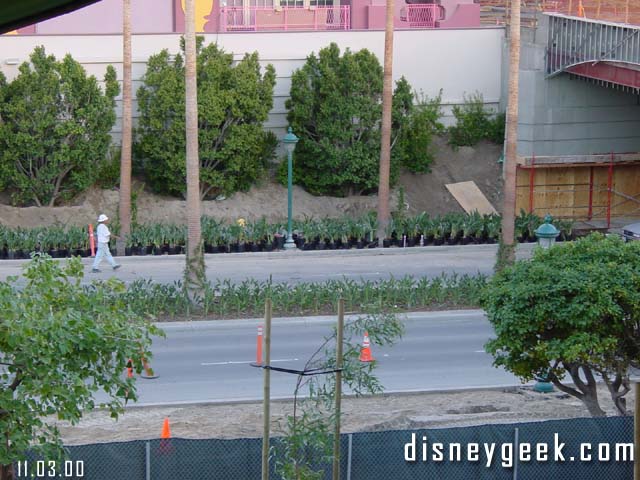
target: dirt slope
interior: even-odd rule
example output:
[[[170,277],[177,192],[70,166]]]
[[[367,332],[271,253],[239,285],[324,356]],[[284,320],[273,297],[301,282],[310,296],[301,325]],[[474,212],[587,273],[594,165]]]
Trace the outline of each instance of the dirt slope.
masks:
[[[431,173],[418,175],[403,172],[399,184],[405,189],[405,200],[411,212],[426,211],[431,214],[462,210],[445,188],[445,183],[474,180],[495,207],[499,209],[502,184],[498,160],[502,147],[487,143],[480,144],[476,148],[464,147],[454,151],[446,144],[446,140],[438,138],[436,142],[436,160]],[[67,206],[49,208],[45,207],[34,207],[18,208],[10,206],[6,194],[0,196],[0,223],[12,226],[34,227],[42,225],[65,224],[85,225],[92,221],[102,212],[113,218],[117,215],[118,191],[93,188],[78,197]],[[271,220],[286,218],[286,188],[270,180],[266,180],[246,193],[237,193],[230,198],[220,201],[207,201],[203,203],[203,214],[229,220],[240,218],[250,219],[265,216]],[[302,219],[306,216],[319,217],[355,216],[376,208],[378,196],[355,196],[343,198],[313,196],[299,187],[294,187],[294,216]],[[159,221],[177,223],[184,223],[186,219],[185,201],[178,199],[154,195],[142,190],[137,201],[139,222]],[[392,193],[391,208],[396,209],[398,188]]]

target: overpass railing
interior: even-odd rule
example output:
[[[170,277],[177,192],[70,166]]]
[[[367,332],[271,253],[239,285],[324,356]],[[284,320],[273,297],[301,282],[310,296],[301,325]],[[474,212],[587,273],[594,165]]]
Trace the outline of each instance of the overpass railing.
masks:
[[[586,63],[613,62],[623,64],[640,65],[640,26],[633,26],[600,21],[583,18],[551,14],[549,20],[546,62],[546,73],[550,76],[556,75],[573,66]]]

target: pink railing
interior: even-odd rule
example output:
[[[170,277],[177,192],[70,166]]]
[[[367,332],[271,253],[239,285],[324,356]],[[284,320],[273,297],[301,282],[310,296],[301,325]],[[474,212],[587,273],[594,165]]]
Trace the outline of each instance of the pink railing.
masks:
[[[280,7],[282,8],[246,6],[247,7],[221,7],[221,31],[289,31],[320,30],[350,30],[350,6],[310,7]]]
[[[410,28],[436,28],[439,21],[444,20],[445,16],[445,10],[441,5],[433,4],[410,4],[412,5],[407,5],[401,9],[400,16],[401,21],[408,22]]]

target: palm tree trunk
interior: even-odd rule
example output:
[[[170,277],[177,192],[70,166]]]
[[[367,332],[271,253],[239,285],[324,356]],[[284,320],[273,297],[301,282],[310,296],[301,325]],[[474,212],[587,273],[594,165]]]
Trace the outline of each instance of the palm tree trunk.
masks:
[[[185,277],[185,285],[190,295],[198,292],[202,287],[205,279],[204,272],[204,258],[201,237],[200,213],[201,209],[199,182],[198,127],[197,85],[196,66],[195,5],[195,0],[187,0],[185,12],[185,86],[186,143],[187,219],[188,232]]]
[[[123,0],[123,102],[122,125],[121,160],[120,171],[119,209],[120,225],[120,234],[116,244],[117,255],[125,256],[126,240],[131,231],[131,174],[132,162],[131,158],[132,152],[132,65],[131,42],[131,0]]]
[[[502,248],[504,249],[503,264],[509,265],[515,261],[515,248],[514,243],[516,187],[518,116],[520,45],[520,0],[511,0],[510,19],[510,51],[508,97],[506,124],[506,148],[504,172],[505,181],[502,220]]]
[[[386,229],[389,221],[390,211],[389,205],[390,159],[390,151],[392,104],[393,35],[394,31],[394,0],[386,0],[386,17],[383,84],[382,105],[381,144],[379,170],[378,209],[378,231],[377,233],[379,246],[382,247]]]

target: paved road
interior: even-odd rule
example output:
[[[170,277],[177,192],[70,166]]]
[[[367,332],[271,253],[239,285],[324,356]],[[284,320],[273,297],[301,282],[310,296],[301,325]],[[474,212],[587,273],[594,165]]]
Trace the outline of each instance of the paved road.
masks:
[[[237,282],[249,278],[267,280],[271,275],[275,282],[321,282],[330,279],[342,278],[376,280],[392,276],[437,277],[443,272],[465,274],[491,274],[495,261],[497,245],[471,245],[465,246],[399,248],[343,251],[254,253],[206,255],[207,274],[208,280],[227,279]],[[90,259],[83,260],[87,266],[86,282],[95,279],[104,279],[114,276],[128,282],[141,278],[150,278],[159,283],[172,283],[182,278],[184,266],[184,256],[121,257],[122,268],[115,273],[104,262],[102,274],[90,274]],[[0,281],[10,275],[19,275],[25,261],[8,260],[0,262]],[[530,256],[534,243],[519,246],[517,255],[521,258]]]
[[[160,404],[227,401],[260,399],[262,394],[262,370],[249,365],[255,358],[257,320],[178,323],[163,325],[168,338],[155,340],[153,348],[154,354],[152,365],[159,377],[153,380],[139,379],[140,404]],[[387,391],[420,391],[492,386],[518,385],[519,381],[507,372],[493,367],[491,357],[483,351],[483,346],[492,333],[491,328],[481,311],[411,313],[406,320],[406,334],[399,344],[389,348],[372,350],[379,365],[379,377]],[[272,341],[272,357],[274,365],[301,369],[307,357],[314,352],[325,334],[329,333],[336,319],[324,317],[302,319],[274,319]],[[288,397],[292,395],[295,375],[272,372],[272,397]]]

